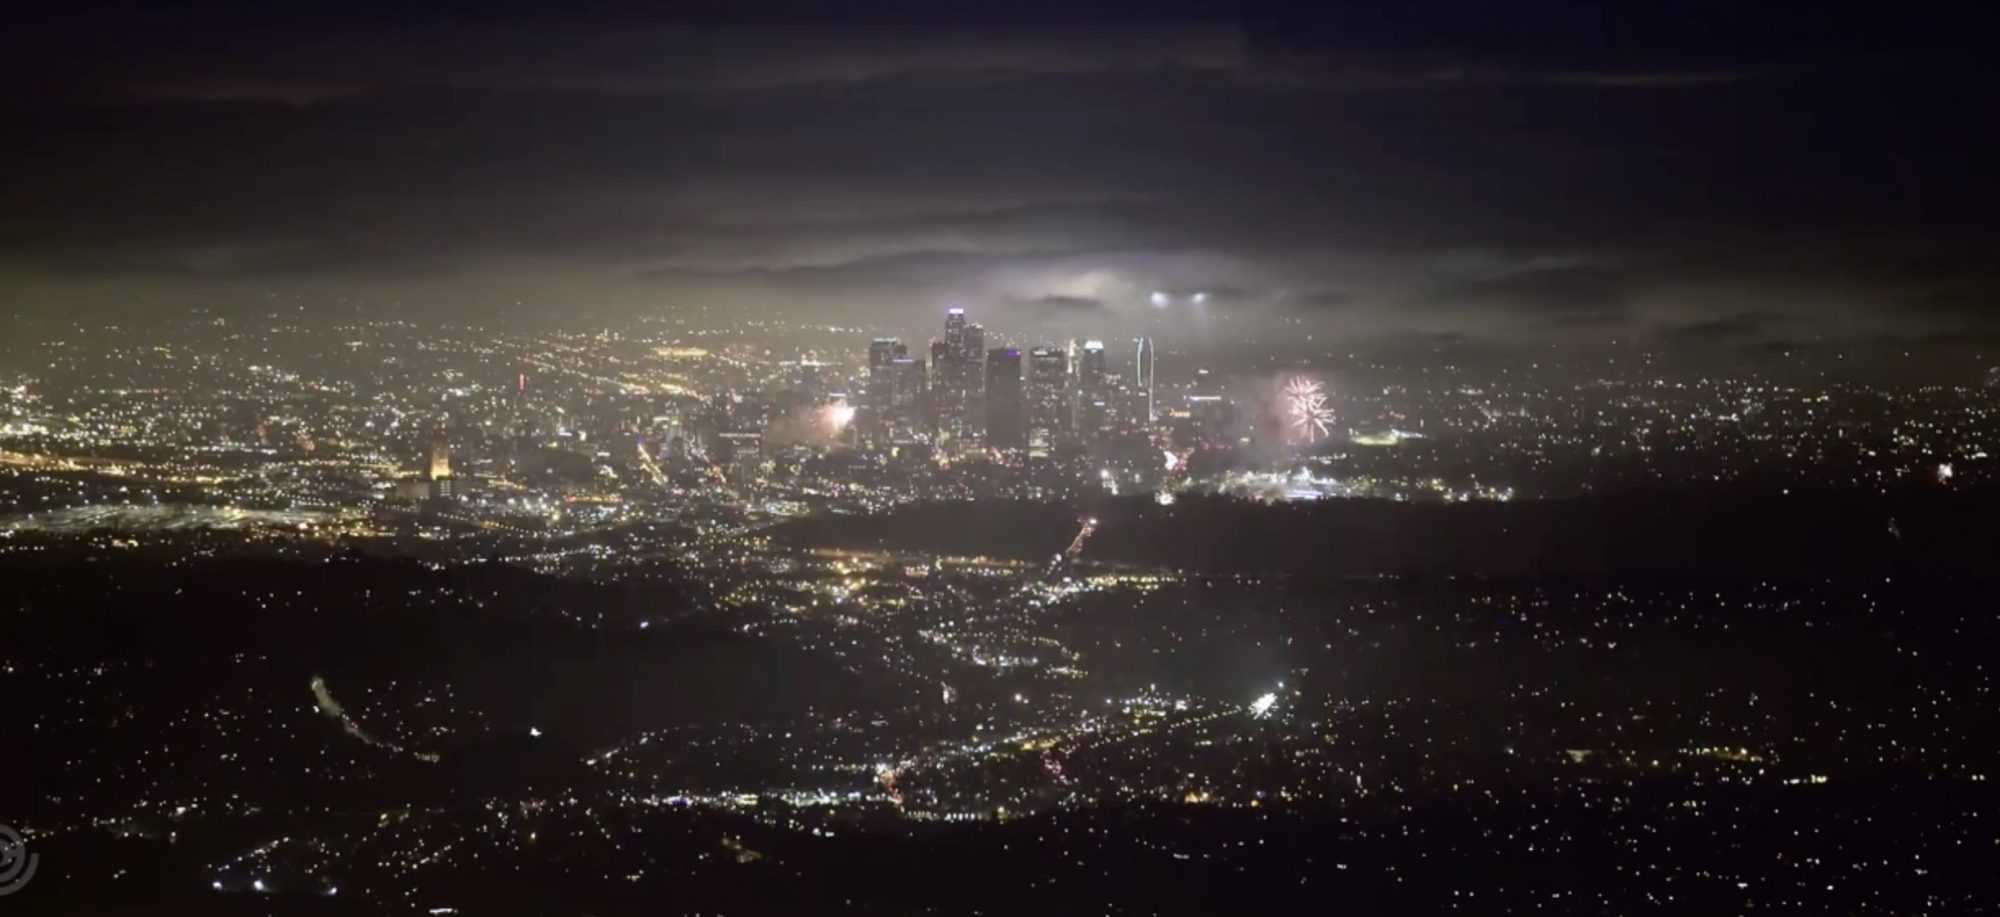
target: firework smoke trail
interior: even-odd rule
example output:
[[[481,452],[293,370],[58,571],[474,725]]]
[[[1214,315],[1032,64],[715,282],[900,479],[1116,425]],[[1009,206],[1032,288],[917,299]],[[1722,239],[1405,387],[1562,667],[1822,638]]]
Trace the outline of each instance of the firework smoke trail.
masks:
[[[422,761],[434,763],[440,759],[435,753],[412,752],[395,743],[380,740],[366,732],[354,719],[347,714],[342,706],[331,694],[323,678],[315,674],[310,683],[310,687],[320,711],[327,716],[341,723],[345,732],[366,744],[386,749],[399,754],[408,754]]]

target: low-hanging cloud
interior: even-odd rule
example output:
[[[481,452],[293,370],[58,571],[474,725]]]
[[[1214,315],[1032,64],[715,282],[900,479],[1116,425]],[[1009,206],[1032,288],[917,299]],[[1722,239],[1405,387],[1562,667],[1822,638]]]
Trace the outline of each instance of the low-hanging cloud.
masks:
[[[1703,44],[1675,21],[1660,25],[1676,41],[1605,48],[1601,36],[1555,30],[1501,43],[1510,20],[1474,11],[1447,30],[1371,29],[1367,18],[1332,9],[1298,22],[1277,11],[1171,21],[1054,13],[968,24],[924,18],[775,24],[694,17],[635,23],[577,17],[531,27],[491,19],[469,28],[241,29],[206,32],[198,54],[118,30],[84,30],[11,50],[38,78],[0,91],[0,112],[27,142],[0,150],[0,290],[33,290],[26,308],[87,308],[175,289],[219,303],[260,301],[275,285],[314,291],[361,285],[411,294],[394,300],[446,311],[527,297],[453,295],[517,283],[607,302],[704,303],[875,318],[927,315],[946,300],[1050,315],[1133,310],[1155,289],[1217,308],[1276,310],[1357,330],[1533,335],[1571,330],[1722,322],[1752,307],[1804,318],[1837,312],[1857,334],[1911,322],[1946,328],[1986,322],[2000,284],[1981,266],[1999,196],[1962,151],[1979,147],[1964,98],[1984,98],[1992,80],[1970,61],[1934,53],[1853,59],[1802,43]]]

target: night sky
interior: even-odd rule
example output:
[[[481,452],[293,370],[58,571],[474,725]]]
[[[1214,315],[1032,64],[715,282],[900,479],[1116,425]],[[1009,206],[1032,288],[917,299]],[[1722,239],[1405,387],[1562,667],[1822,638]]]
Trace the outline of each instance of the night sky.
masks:
[[[257,7],[50,4],[13,20],[0,39],[0,299],[16,314],[86,316],[281,302],[447,317],[648,314],[686,308],[927,324],[943,303],[965,303],[1001,327],[1054,317],[1115,322],[1146,312],[1155,289],[1241,315],[1295,317],[1340,334],[1444,333],[1509,341],[1593,340],[1638,335],[1734,346],[1809,340],[1977,338],[2000,328],[1995,220],[1993,14],[1970,4],[1352,2],[1326,8],[938,2],[905,4],[657,4],[664,9],[352,4],[324,13]]]

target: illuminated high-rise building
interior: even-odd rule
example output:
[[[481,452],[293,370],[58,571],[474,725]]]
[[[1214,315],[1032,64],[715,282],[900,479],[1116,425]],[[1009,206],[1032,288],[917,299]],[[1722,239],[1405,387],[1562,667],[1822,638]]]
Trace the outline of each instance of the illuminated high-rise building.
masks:
[[[1135,349],[1133,385],[1135,398],[1141,406],[1140,419],[1148,425],[1156,418],[1154,393],[1156,362],[1156,347],[1149,337],[1139,337],[1134,340]]]
[[[926,412],[928,425],[934,431],[941,433],[957,430],[963,407],[952,384],[954,370],[951,347],[947,340],[939,339],[931,341]]]
[[[885,368],[888,379],[888,398],[883,410],[883,419],[892,438],[910,438],[927,431],[928,425],[925,420],[926,366],[924,359],[906,356],[894,356]]]
[[[900,355],[891,359],[889,366],[891,381],[891,405],[899,410],[913,410],[922,397],[924,389],[925,361],[920,358]]]
[[[1026,406],[1024,401],[1021,351],[1017,348],[996,348],[987,353],[984,367],[985,392],[986,440],[990,447],[1002,449],[1021,449],[1027,447],[1026,424]]]
[[[953,307],[947,310],[943,339],[932,344],[932,382],[930,396],[938,431],[947,438],[961,438],[975,432],[980,414],[980,393],[983,389],[984,336],[981,325],[969,322],[963,308]]]
[[[1075,419],[1077,433],[1086,438],[1102,432],[1106,427],[1109,419],[1108,414],[1111,399],[1110,382],[1103,341],[1088,340],[1083,345],[1076,371],[1077,404]]]
[[[956,355],[965,353],[967,322],[965,310],[960,307],[947,308],[947,314],[943,342],[951,353]]]
[[[892,337],[879,337],[872,340],[869,348],[865,403],[867,427],[879,431],[885,428],[892,412],[897,379],[902,370],[894,365],[894,360],[907,357],[907,347],[899,340]]]
[[[1027,372],[1027,396],[1029,443],[1031,454],[1046,455],[1055,443],[1069,434],[1071,426],[1071,404],[1069,390],[1069,359],[1064,349],[1050,346],[1041,346],[1030,349]]]
[[[984,390],[983,362],[988,354],[984,347],[984,338],[983,327],[975,322],[967,326],[965,333],[964,358],[967,363],[966,376],[969,389],[969,403],[977,403]]]
[[[876,370],[888,364],[894,357],[907,355],[907,348],[899,339],[891,337],[879,337],[872,340],[869,347],[867,364],[871,380]]]
[[[1185,399],[1192,433],[1200,439],[1219,440],[1225,437],[1232,428],[1235,417],[1234,405],[1230,402],[1221,377],[1205,368],[1197,368]]]

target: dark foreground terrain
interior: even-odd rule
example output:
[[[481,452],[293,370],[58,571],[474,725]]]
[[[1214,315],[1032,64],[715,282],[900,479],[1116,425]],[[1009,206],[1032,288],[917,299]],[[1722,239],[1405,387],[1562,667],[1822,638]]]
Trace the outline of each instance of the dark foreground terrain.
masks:
[[[1812,504],[1787,521],[1766,504],[1686,501],[1619,514],[1619,505],[1275,508],[1233,504],[994,509],[980,535],[923,535],[958,508],[804,523],[696,578],[658,564],[586,578],[544,575],[493,562],[423,563],[328,550],[105,548],[102,540],[50,540],[1,556],[0,690],[8,700],[0,821],[25,833],[40,870],[0,907],[22,913],[925,913],[929,914],[1488,913],[1976,913],[1993,905],[2000,850],[1993,579],[1942,531],[1976,504]],[[1075,568],[920,564],[922,551],[1040,558],[1062,548],[1078,511],[1101,514],[1096,536]],[[1454,562],[1476,537],[1544,573]],[[874,567],[826,547],[915,552]],[[1744,563],[1763,541],[1774,564]]]

